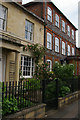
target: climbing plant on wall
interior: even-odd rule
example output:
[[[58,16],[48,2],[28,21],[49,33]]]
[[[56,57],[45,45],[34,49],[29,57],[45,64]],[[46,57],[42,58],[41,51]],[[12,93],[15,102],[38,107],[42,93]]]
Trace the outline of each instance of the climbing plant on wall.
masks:
[[[33,55],[35,59],[35,63],[38,64],[39,62],[39,60],[41,60],[43,56],[44,56],[47,49],[45,47],[41,46],[37,45],[39,44],[36,44],[32,45],[28,45],[23,47],[23,51],[27,51],[30,50]]]

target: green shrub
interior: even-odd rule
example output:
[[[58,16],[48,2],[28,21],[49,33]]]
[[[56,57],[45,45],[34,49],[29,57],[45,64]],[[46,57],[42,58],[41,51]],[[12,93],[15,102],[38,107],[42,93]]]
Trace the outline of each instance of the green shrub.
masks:
[[[34,104],[30,101],[25,99],[26,98],[19,97],[19,105],[20,109],[23,108],[32,106]]]
[[[4,100],[2,106],[2,114],[3,116],[8,114],[16,112],[18,109],[18,108],[17,105],[18,107],[17,101],[14,97],[13,100],[11,97],[10,100],[8,98],[4,98]]]
[[[27,88],[27,89],[37,90],[41,88],[41,83],[40,80],[37,80],[33,78],[30,78],[30,79],[29,78],[27,82],[25,80],[24,84],[26,89]],[[27,84],[26,84],[27,83]]]
[[[59,97],[64,97],[68,94],[70,93],[70,88],[66,86],[62,86],[60,89],[59,93]]]
[[[46,91],[45,95],[46,99],[52,99],[56,98],[56,81],[52,81],[47,85],[46,90]],[[58,86],[59,84],[58,89],[58,97],[63,97],[70,93],[70,88],[66,86],[64,86],[64,82],[59,79],[58,82]]]
[[[18,111],[22,109],[22,108],[29,107],[35,104],[33,104],[33,103],[21,97],[20,96],[18,102],[17,99],[13,98],[13,100],[11,96],[9,101],[9,96],[8,98],[4,98],[4,100],[2,106],[2,115],[5,116],[5,115],[13,113]]]
[[[49,82],[46,88],[46,94],[45,92],[46,96],[46,99],[52,99],[56,97],[56,80],[55,82],[56,78],[53,82],[52,80],[50,83]],[[59,79],[58,82],[59,86],[63,86],[64,83]],[[59,90],[60,90],[60,89],[59,88]]]

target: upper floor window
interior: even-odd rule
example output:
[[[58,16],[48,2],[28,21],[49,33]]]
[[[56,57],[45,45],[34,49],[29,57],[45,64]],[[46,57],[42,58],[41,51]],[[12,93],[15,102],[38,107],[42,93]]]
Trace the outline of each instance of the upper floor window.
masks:
[[[28,56],[21,56],[21,68],[22,76],[26,78],[28,77],[32,77],[34,73],[34,59]]]
[[[27,20],[26,19],[25,26],[25,38],[28,40],[33,40],[33,23],[32,23]]]
[[[62,31],[65,32],[65,23],[62,19]]]
[[[69,33],[67,33],[70,38],[70,26],[68,24],[67,28],[67,32]]]
[[[56,36],[55,41],[55,52],[59,52],[59,40]]]
[[[56,13],[56,17],[55,24],[58,28],[59,26],[59,17]]]
[[[48,18],[47,18],[51,23],[52,21],[52,11],[50,7],[48,7]]]
[[[62,41],[62,54],[65,55],[65,42]]]
[[[52,35],[49,33],[47,33],[47,47],[48,49],[52,49]]]
[[[71,55],[70,50],[70,45],[68,45],[68,56]]]
[[[72,49],[72,55],[75,55],[73,46]]]
[[[72,38],[74,41],[74,30],[72,30]]]
[[[52,61],[48,59],[47,61],[48,67],[51,72],[52,69]]]
[[[4,6],[0,5],[0,29],[2,30],[6,30],[6,26],[7,18],[7,10]]]

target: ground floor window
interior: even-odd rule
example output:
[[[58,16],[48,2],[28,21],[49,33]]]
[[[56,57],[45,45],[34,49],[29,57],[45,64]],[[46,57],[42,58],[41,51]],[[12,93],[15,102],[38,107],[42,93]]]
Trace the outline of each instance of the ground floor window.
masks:
[[[22,76],[26,78],[29,78],[27,77],[31,78],[33,76],[34,72],[34,59],[33,58],[28,56],[23,56],[22,54],[21,59],[21,68]]]
[[[52,71],[52,61],[48,59],[47,62],[49,70]]]

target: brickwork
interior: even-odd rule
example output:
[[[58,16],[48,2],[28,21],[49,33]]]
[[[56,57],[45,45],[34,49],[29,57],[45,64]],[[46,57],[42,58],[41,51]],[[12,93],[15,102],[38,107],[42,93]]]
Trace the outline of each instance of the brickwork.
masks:
[[[43,10],[42,12],[43,7],[41,2],[39,3],[40,2],[36,3],[38,2],[32,2],[34,3],[29,6],[27,6],[27,8],[28,10],[34,13],[38,16],[42,18],[43,14]],[[24,5],[25,6],[26,8],[26,5]]]
[[[47,105],[43,104],[39,104],[41,105],[38,105],[34,107],[25,109],[19,112],[9,115],[2,119],[12,119],[10,118],[15,119],[19,118],[24,119],[37,118],[44,118],[45,116],[45,106]]]
[[[77,100],[79,95],[80,95],[80,91],[76,92],[75,92],[71,94],[67,95],[67,96],[62,98],[62,97],[58,99],[58,103],[59,107],[60,108],[64,106],[66,104],[72,103],[73,101]]]
[[[66,56],[67,58],[68,46],[69,44],[70,46],[70,53],[72,56],[72,48],[73,46],[75,52],[76,47],[76,33],[75,33],[77,29],[75,27],[63,14],[52,2],[43,2],[42,4],[41,11],[40,8],[38,5],[40,5],[40,3],[30,4],[30,3],[25,5],[26,8],[30,10],[31,6],[33,8],[31,9],[35,9],[33,12],[40,17],[41,16],[45,21],[45,27],[46,33],[44,34],[46,34],[44,39],[46,48],[47,46],[47,32],[49,32],[52,36],[52,49],[47,51],[46,56],[46,60],[50,58],[50,60],[52,59],[53,64],[55,61],[59,61],[60,63],[60,60],[65,58]],[[59,38],[59,53],[57,52],[55,52],[55,37]],[[48,19],[48,6],[51,9],[52,13],[52,20],[51,23]],[[59,17],[59,26],[58,28],[55,24],[55,19],[56,13]],[[65,43],[65,55],[62,54],[62,41],[66,42]],[[65,32],[62,31],[62,20],[64,20],[65,24]],[[70,37],[68,36],[68,32],[67,28],[68,24],[70,27]],[[72,30],[74,30],[74,41],[72,38]],[[35,11],[37,9],[39,10],[39,11],[38,15]],[[40,15],[40,11],[43,15],[43,16]],[[36,5],[36,8],[35,7]]]

